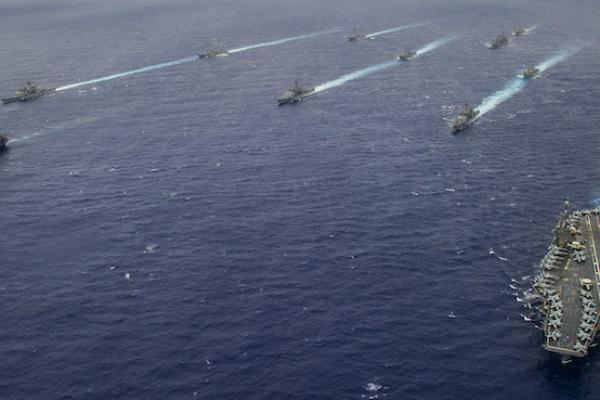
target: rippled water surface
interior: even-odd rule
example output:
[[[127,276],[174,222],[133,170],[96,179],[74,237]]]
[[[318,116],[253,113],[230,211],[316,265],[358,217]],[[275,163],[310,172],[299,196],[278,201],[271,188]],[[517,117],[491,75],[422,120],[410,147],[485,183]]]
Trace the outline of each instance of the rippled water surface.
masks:
[[[556,217],[566,197],[581,207],[594,206],[600,197],[600,92],[599,9],[595,1],[421,1],[210,0],[200,1],[81,1],[1,0],[0,5],[0,93],[8,94],[25,80],[65,89],[37,101],[0,107],[0,129],[11,136],[10,150],[0,155],[0,399],[8,399],[500,399],[595,399],[600,392],[598,352],[566,369],[541,348],[543,334],[522,319],[522,304],[514,301],[546,249]],[[239,50],[227,57],[178,63],[75,87],[69,85],[191,57],[214,46]],[[448,122],[466,101],[486,111],[466,133],[453,137]],[[298,105],[277,107],[276,99],[295,80],[322,89]],[[497,51],[486,49],[485,42],[520,25],[538,28]],[[527,81],[517,80],[524,64],[543,65],[541,77]],[[354,28],[367,33],[389,32],[352,44],[345,39]],[[413,61],[392,64],[400,49],[422,50]]]

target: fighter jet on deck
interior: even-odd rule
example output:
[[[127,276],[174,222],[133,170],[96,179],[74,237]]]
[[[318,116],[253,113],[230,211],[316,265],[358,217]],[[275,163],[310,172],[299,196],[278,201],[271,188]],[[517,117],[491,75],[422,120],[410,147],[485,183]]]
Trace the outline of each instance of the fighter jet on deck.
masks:
[[[549,324],[548,325],[553,328],[558,328],[560,327],[562,322],[558,320],[550,320]]]
[[[574,349],[576,352],[585,353],[587,352],[587,350],[586,346],[578,341],[577,341],[574,346]]]
[[[556,330],[551,332],[546,336],[551,340],[552,340],[556,341],[562,337],[562,335],[560,331]]]

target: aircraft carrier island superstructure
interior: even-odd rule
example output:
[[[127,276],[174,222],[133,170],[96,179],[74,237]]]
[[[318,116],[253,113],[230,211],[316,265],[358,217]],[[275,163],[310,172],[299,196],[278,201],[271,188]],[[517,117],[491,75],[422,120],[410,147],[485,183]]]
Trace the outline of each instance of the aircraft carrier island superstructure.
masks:
[[[543,304],[545,343],[544,347],[547,351],[561,354],[563,363],[571,362],[571,357],[585,357],[592,346],[597,332],[600,300],[600,269],[599,265],[600,253],[600,211],[596,209],[572,211],[567,203],[564,211],[561,215],[555,228],[553,241],[546,256],[541,260],[540,271],[535,280],[534,288],[542,296]]]

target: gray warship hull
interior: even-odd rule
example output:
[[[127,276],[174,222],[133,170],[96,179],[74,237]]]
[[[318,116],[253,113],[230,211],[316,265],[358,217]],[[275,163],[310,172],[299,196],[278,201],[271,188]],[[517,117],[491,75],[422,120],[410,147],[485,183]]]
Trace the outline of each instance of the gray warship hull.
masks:
[[[497,37],[488,45],[488,48],[493,49],[499,49],[508,45],[509,44],[507,36],[501,35]]]
[[[348,41],[353,42],[357,42],[362,40],[366,40],[373,39],[372,37],[369,37],[365,35],[360,35],[356,36],[352,36],[348,37]]]
[[[598,322],[600,298],[599,288],[600,284],[600,214],[598,210],[583,210],[563,213],[554,231],[555,236],[547,254],[540,264],[541,269],[534,282],[534,287],[543,300],[544,327],[545,341],[544,347],[547,351],[560,354],[564,363],[572,357],[584,357],[593,343],[598,329]]]
[[[456,125],[452,127],[452,132],[453,134],[457,134],[462,132],[468,129],[470,125],[469,123],[465,123],[465,124]]]
[[[452,125],[452,133],[457,134],[464,131],[468,129],[477,118],[481,111],[475,110],[473,114],[469,117],[465,115],[459,115],[454,121]]]
[[[416,52],[408,52],[404,53],[401,53],[397,58],[398,61],[409,61],[415,58],[417,54]]]
[[[314,89],[309,89],[311,90],[308,90],[304,93],[299,95],[295,95],[285,96],[281,98],[277,99],[278,105],[280,106],[288,104],[293,104],[299,102],[303,100],[307,97],[314,92]]]
[[[48,94],[54,92],[54,89],[43,89],[28,95],[22,96],[18,96],[10,98],[2,98],[1,100],[3,104],[8,104],[16,102],[22,102],[35,100]]]
[[[525,79],[531,79],[537,76],[539,72],[539,70],[535,69],[537,70],[526,71],[522,73],[522,77]]]
[[[230,54],[228,50],[221,48],[211,48],[213,49],[209,49],[206,53],[198,54],[198,58],[201,59],[208,59],[218,57],[222,57],[229,56]]]

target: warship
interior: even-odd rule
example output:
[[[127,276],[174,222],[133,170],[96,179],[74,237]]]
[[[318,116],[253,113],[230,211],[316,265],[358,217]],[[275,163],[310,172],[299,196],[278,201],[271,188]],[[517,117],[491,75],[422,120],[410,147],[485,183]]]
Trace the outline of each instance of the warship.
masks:
[[[402,50],[398,56],[397,59],[400,61],[408,61],[414,58],[417,54],[416,52],[412,51],[410,51]]]
[[[529,79],[535,77],[540,71],[539,69],[534,67],[535,66],[527,65],[525,69],[522,73],[522,77],[525,79]]]
[[[56,89],[46,89],[40,88],[36,85],[30,82],[26,82],[25,85],[15,91],[15,96],[8,98],[2,98],[1,100],[3,104],[7,104],[15,102],[21,102],[34,100],[41,97],[46,95],[54,91]]]
[[[512,35],[515,36],[520,36],[525,34],[526,33],[526,29],[522,27],[518,27],[512,31]]]
[[[571,362],[574,357],[585,357],[588,353],[588,349],[595,346],[593,342],[598,330],[600,274],[600,211],[597,209],[573,211],[568,201],[553,231],[554,236],[548,252],[540,262],[540,270],[533,283],[534,289],[544,302],[541,309],[544,319],[545,350],[559,354],[564,365]]]
[[[452,124],[452,133],[458,133],[466,130],[477,117],[480,113],[480,111],[475,109],[467,104],[466,104],[463,109],[454,120]]]
[[[0,152],[6,149],[6,144],[8,141],[8,136],[5,134],[0,132]]]
[[[228,56],[229,54],[230,53],[226,50],[222,49],[211,49],[206,53],[197,55],[199,59],[206,59],[210,58]]]
[[[291,104],[301,101],[316,90],[313,88],[305,88],[296,81],[293,87],[288,88],[284,94],[281,98],[277,99],[278,105]]]
[[[504,46],[508,45],[508,38],[503,34],[502,34],[498,36],[487,46],[491,49],[498,49]]]
[[[369,39],[369,37],[365,34],[359,32],[355,30],[353,32],[348,38],[349,41],[354,42],[356,41]]]

